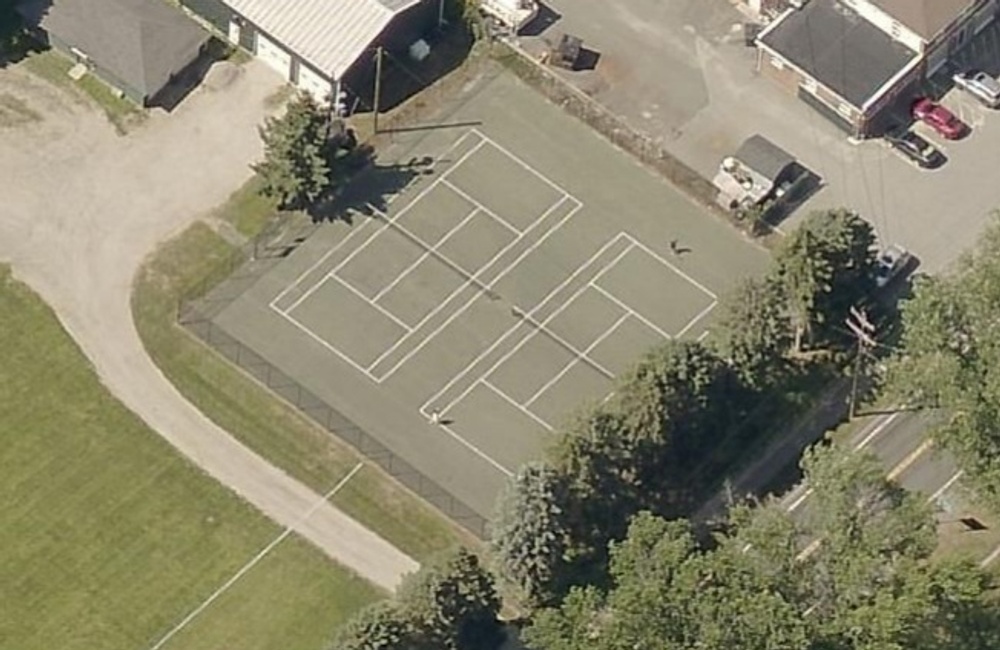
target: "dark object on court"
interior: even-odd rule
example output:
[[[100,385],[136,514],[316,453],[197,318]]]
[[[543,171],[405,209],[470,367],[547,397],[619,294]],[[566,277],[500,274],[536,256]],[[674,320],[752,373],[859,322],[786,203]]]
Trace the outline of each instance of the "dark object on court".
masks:
[[[582,40],[578,37],[568,34],[562,34],[558,41],[551,50],[549,60],[553,66],[571,70],[575,70],[582,48]]]

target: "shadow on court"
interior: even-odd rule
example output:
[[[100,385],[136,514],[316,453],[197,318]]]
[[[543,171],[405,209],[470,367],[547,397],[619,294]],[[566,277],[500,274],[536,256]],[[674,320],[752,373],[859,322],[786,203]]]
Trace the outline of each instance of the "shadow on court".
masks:
[[[399,194],[417,178],[433,174],[433,159],[427,156],[415,157],[400,163],[381,165],[375,160],[353,180],[344,186],[330,198],[319,202],[308,211],[314,222],[327,222],[342,221],[350,225],[353,221],[353,215],[359,213],[369,216],[374,216],[372,208],[384,212],[388,209],[389,198]]]

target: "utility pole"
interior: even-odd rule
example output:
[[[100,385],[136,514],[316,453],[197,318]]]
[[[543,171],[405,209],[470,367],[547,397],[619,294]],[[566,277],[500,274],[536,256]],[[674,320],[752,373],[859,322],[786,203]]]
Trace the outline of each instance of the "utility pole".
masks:
[[[849,315],[845,322],[854,334],[857,341],[857,347],[849,409],[849,419],[853,419],[856,415],[856,408],[858,384],[861,368],[861,360],[869,348],[874,348],[877,344],[874,338],[876,328],[863,311],[851,306],[849,310]]]
[[[374,102],[373,123],[373,128],[374,134],[378,134],[379,130],[378,125],[378,121],[380,100],[381,86],[382,67],[383,49],[381,45],[376,48],[376,58],[375,60],[376,66],[373,104]]]

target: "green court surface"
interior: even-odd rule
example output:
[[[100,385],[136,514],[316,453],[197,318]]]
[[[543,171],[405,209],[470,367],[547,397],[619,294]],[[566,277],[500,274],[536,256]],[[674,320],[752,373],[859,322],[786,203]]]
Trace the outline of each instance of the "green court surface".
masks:
[[[454,496],[487,518],[502,481],[523,462],[537,456],[574,410],[607,397],[615,377],[653,346],[670,339],[700,339],[710,332],[718,297],[739,279],[763,271],[767,254],[506,73],[471,89],[449,116],[448,123],[473,126],[435,128],[401,135],[383,158],[399,162],[376,169],[349,190],[358,212],[319,231],[217,316],[214,322],[334,407]]]

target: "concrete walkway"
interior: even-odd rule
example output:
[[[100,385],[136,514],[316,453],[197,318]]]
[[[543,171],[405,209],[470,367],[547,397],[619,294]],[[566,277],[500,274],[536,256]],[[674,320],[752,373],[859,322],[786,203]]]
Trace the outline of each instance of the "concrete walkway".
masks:
[[[220,203],[250,175],[249,164],[261,155],[257,127],[265,118],[265,98],[278,88],[279,79],[260,63],[250,63],[236,75],[221,75],[214,69],[208,81],[169,116],[154,113],[145,124],[126,137],[118,137],[99,113],[16,68],[0,71],[0,97],[13,97],[25,103],[37,117],[15,123],[0,121],[0,175],[4,192],[0,206],[0,260],[11,262],[16,276],[30,285],[51,305],[64,325],[94,365],[103,382],[129,408],[199,467],[254,505],[280,525],[291,527],[334,559],[380,587],[393,590],[403,575],[418,568],[413,560],[333,506],[316,504],[322,497],[267,462],[211,422],[180,395],[147,356],[131,319],[130,298],[133,277],[147,255],[160,243],[183,230],[207,210]]]

